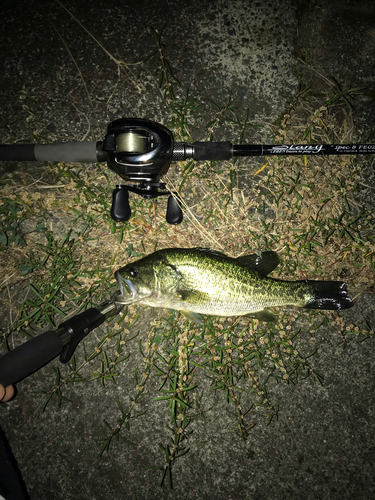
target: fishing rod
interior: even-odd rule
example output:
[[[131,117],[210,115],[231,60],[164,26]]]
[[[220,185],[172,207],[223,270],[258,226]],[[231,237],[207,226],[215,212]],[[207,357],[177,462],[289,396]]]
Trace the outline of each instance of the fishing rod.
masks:
[[[116,316],[125,304],[117,301],[120,292],[116,292],[111,299],[95,307],[90,308],[83,312],[74,316],[60,324],[56,330],[48,331],[41,334],[25,342],[21,345],[0,357],[0,383],[5,387],[14,384],[27,377],[60,355],[60,362],[65,364],[70,361],[79,343],[93,330],[109,319]]]
[[[132,118],[122,118],[110,123],[103,141],[90,141],[42,144],[28,144],[0,145],[0,161],[77,162],[107,162],[107,166],[122,178],[130,183],[116,186],[113,192],[111,212],[112,219],[118,222],[130,220],[131,212],[129,201],[129,191],[148,199],[169,195],[167,206],[166,219],[169,224],[180,224],[183,218],[179,194],[167,191],[165,183],[159,181],[167,173],[171,162],[184,161],[191,158],[197,161],[210,160],[229,160],[234,157],[292,155],[358,155],[375,153],[375,144],[328,144],[252,145],[233,145],[230,141],[216,142],[195,142],[191,144],[183,142],[175,142],[171,131],[162,125],[146,119]]]

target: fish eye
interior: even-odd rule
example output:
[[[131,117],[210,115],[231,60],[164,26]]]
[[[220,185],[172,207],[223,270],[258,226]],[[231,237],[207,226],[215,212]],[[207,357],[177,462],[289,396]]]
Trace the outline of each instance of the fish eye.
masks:
[[[137,268],[133,266],[134,267],[130,267],[128,272],[131,277],[136,277],[138,273],[138,269]]]

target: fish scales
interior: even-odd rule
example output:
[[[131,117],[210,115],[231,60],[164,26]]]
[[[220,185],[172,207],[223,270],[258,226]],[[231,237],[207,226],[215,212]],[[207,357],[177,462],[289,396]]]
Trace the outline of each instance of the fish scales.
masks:
[[[176,267],[183,277],[178,287],[192,293],[182,293],[182,299],[175,302],[176,309],[187,309],[198,313],[224,316],[241,315],[262,310],[266,307],[288,305],[303,306],[309,298],[305,283],[285,282],[268,278],[260,277],[258,273],[235,262],[235,260],[218,254],[203,253],[203,254],[188,250],[181,255],[181,251],[177,253],[171,251],[166,256],[167,261],[172,264],[178,260]]]

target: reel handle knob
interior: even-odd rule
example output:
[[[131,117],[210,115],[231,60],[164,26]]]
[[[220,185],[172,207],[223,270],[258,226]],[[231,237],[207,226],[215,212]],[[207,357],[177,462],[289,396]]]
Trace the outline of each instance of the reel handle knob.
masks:
[[[180,206],[177,200],[174,196],[170,195],[168,199],[166,216],[166,220],[169,224],[176,225],[181,223],[183,219],[183,214]]]
[[[128,221],[131,215],[131,211],[129,203],[129,195],[126,186],[118,185],[113,192],[112,199],[111,216],[114,221],[120,222],[124,221]]]

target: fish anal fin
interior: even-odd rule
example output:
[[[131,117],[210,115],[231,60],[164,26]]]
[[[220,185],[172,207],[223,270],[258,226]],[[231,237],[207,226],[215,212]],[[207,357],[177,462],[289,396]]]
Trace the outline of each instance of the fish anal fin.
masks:
[[[265,322],[273,322],[277,321],[277,317],[272,313],[269,311],[265,310],[261,310],[261,311],[254,312],[243,315],[245,317],[250,317]]]
[[[239,264],[248,267],[252,270],[254,270],[263,277],[265,277],[270,273],[277,267],[280,262],[280,260],[277,253],[273,251],[264,251],[260,255],[256,254],[247,255],[239,257],[236,260]]]
[[[201,315],[200,314],[189,311],[180,311],[187,319],[197,324],[201,325],[203,324],[203,320]]]

